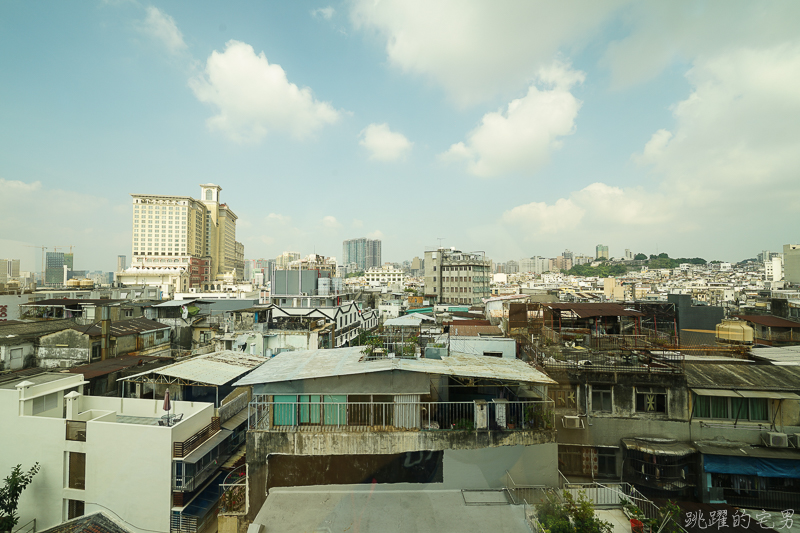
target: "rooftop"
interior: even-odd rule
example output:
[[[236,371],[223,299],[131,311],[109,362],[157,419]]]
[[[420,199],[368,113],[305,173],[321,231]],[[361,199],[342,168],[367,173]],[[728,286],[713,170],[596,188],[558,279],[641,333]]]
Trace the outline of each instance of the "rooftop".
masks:
[[[516,382],[548,384],[557,383],[543,373],[521,360],[499,358],[454,352],[441,359],[416,359],[396,358],[365,361],[364,346],[332,349],[294,351],[280,353],[255,370],[249,375],[235,383],[236,386],[272,383],[287,381],[360,374],[373,372],[400,371],[491,379],[498,379]]]
[[[716,389],[735,389],[775,391],[800,391],[800,366],[781,366],[766,364],[752,364],[748,365],[719,363],[715,364],[698,363],[685,361],[685,370],[687,385],[691,388]]]
[[[131,335],[153,331],[168,329],[170,326],[145,318],[135,318],[131,319],[116,321],[110,323],[110,335],[116,337]],[[99,322],[89,326],[73,326],[74,329],[90,336],[98,336],[102,334],[101,326]]]
[[[50,333],[70,328],[76,324],[73,320],[66,319],[60,320],[53,320],[30,322],[24,322],[0,325],[0,344],[14,344]]]
[[[120,379],[125,381],[146,382],[154,381],[156,376],[184,381],[185,385],[193,384],[199,386],[221,386],[245,374],[270,359],[257,355],[247,354],[243,352],[226,350],[198,356],[190,359],[130,376]]]
[[[0,389],[7,389],[14,390],[19,383],[25,382],[29,382],[36,385],[57,381],[65,378],[66,377],[70,377],[70,374],[65,375],[64,373],[48,372],[43,372],[38,374],[21,376],[15,374],[15,378],[0,383]]]
[[[500,491],[420,490],[401,490],[378,484],[346,485],[272,488],[265,503],[254,520],[254,524],[262,524],[271,530],[289,533],[296,532],[321,531],[340,533],[355,531],[379,531],[385,533],[413,531],[457,531],[464,533],[495,531],[526,533],[530,531],[526,523],[523,506],[510,504],[497,498],[506,496]]]

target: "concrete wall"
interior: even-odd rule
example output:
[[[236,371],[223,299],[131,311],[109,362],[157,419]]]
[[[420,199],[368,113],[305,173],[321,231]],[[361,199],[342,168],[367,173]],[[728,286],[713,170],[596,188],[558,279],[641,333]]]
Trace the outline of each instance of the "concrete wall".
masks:
[[[555,442],[555,431],[415,431],[371,432],[336,432],[314,433],[299,431],[280,432],[276,431],[249,431],[247,438],[247,462],[256,465],[265,463],[268,455],[273,453],[305,455],[387,454],[426,450],[479,449],[491,447],[512,446],[528,446]]]
[[[516,359],[516,340],[511,338],[473,337],[471,336],[450,336],[450,347],[451,351],[481,355],[487,352],[501,352],[503,358]],[[456,321],[451,327],[451,335],[453,334],[454,329],[458,329],[458,324]]]
[[[0,370],[16,370],[33,365],[32,360],[35,354],[35,348],[33,342],[26,342],[15,345],[0,345]],[[17,350],[22,349],[21,358],[15,358],[12,363],[12,350]]]
[[[37,354],[40,366],[44,368],[58,368],[63,361],[70,366],[90,363],[92,341],[89,336],[73,329],[66,329],[57,332],[41,336]]]

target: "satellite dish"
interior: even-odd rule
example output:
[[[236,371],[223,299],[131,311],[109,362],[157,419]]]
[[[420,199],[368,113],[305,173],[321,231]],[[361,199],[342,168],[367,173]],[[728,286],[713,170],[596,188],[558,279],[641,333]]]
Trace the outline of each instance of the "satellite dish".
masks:
[[[186,306],[181,306],[181,315],[184,320],[188,318],[189,314],[188,309]]]

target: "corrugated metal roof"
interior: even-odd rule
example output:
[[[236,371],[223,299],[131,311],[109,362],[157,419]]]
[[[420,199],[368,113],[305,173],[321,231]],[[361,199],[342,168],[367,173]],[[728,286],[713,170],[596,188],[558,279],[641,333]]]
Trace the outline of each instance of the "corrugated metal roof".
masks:
[[[72,319],[60,319],[58,320],[51,320],[10,324],[0,324],[0,344],[17,344],[31,340],[47,334],[71,328],[76,324]]]
[[[152,306],[155,307],[179,307],[185,305],[190,305],[193,303],[208,303],[204,300],[198,299],[184,299],[182,300],[171,300]]]
[[[254,369],[270,359],[258,355],[248,354],[241,352],[227,350],[198,356],[184,361],[124,378],[125,381],[150,374],[168,376],[198,383],[203,383],[213,386],[221,386]]]
[[[112,358],[102,361],[85,365],[73,367],[69,369],[69,373],[81,374],[87,379],[110,374],[125,369],[160,360],[160,357],[142,356],[128,356],[126,355]]]
[[[109,329],[111,336],[118,337],[160,330],[169,329],[170,326],[145,318],[136,318],[132,319],[111,322]],[[102,335],[102,331],[100,323],[96,323],[91,326],[74,326],[73,329],[92,336]]]
[[[800,365],[800,346],[767,347],[760,346],[752,350],[752,354],[755,359],[759,359],[771,362],[776,365]]]
[[[579,318],[584,318],[604,316],[644,316],[643,312],[633,309],[628,309],[624,306],[620,304],[606,303],[545,303],[544,306],[554,310],[564,310],[571,311],[576,314]]]
[[[697,450],[694,446],[688,443],[673,441],[655,441],[631,438],[632,439],[622,439],[622,443],[627,449],[631,449],[655,455],[685,456],[696,452]]]
[[[383,326],[398,327],[406,327],[404,326],[415,327],[420,326],[424,321],[435,322],[435,319],[426,315],[420,314],[412,314],[386,320]]]
[[[800,322],[796,322],[772,315],[735,315],[735,318],[768,327],[793,328],[800,328]]]
[[[350,347],[346,348],[282,352],[244,378],[235,383],[236,386],[282,382],[287,381],[351,375],[398,370],[403,371],[512,381],[517,382],[547,384],[555,384],[556,382],[523,361],[452,352],[450,356],[439,359],[411,359],[399,358],[364,361],[364,347]]]
[[[57,299],[49,299],[25,303],[19,305],[26,306],[41,306],[56,307],[63,306],[86,305],[108,305],[113,304],[115,305],[121,302],[127,301],[123,299],[112,300],[110,299],[69,299],[65,298],[61,299],[55,298]]]
[[[716,363],[712,364],[690,362],[685,361],[685,370],[687,383],[690,388],[746,390],[800,391],[800,366],[780,366],[768,364],[754,364],[748,365]]]

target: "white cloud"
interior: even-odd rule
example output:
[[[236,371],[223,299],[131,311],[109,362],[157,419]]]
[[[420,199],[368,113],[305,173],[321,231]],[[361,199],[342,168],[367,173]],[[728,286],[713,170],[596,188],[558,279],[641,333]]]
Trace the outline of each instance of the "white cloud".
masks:
[[[324,8],[318,8],[311,11],[311,15],[314,17],[320,17],[326,20],[330,20],[335,13],[335,9],[331,6],[328,6]]]
[[[441,156],[443,160],[454,161],[464,160],[468,163],[467,169],[471,174],[482,177],[488,177],[515,172],[533,173],[549,160],[549,153],[560,146],[559,138],[574,132],[576,118],[582,103],[570,92],[572,85],[583,82],[585,74],[557,63],[541,70],[538,77],[540,86],[549,87],[543,90],[531,85],[526,95],[509,103],[505,111],[487,113],[479,126],[468,135],[467,141],[454,144]]]
[[[269,63],[264,53],[256,54],[252,46],[234,40],[227,42],[224,52],[213,51],[207,60],[204,74],[190,80],[190,86],[199,101],[218,107],[218,114],[208,120],[209,128],[221,131],[235,141],[258,141],[271,130],[285,132],[297,139],[307,138],[326,125],[336,123],[341,114],[328,103],[316,100],[310,88],[301,88],[290,82],[281,66]]]
[[[516,92],[523,87],[529,85],[539,68],[552,62],[553,57],[564,47],[578,47],[591,39],[594,33],[625,0],[598,2],[565,1],[557,2],[487,2],[483,0],[396,0],[392,1],[354,0],[351,10],[351,20],[357,29],[376,32],[385,41],[386,53],[390,62],[405,72],[423,76],[439,84],[462,105],[477,102],[509,90]]]
[[[371,152],[370,159],[381,161],[395,161],[404,157],[409,153],[413,145],[403,134],[391,131],[387,123],[379,124],[372,123],[361,131],[359,144],[367,149]]]
[[[341,225],[334,216],[329,215],[322,218],[322,224],[325,228],[330,229],[336,229],[342,226]]]
[[[504,213],[502,217],[504,223],[518,227],[524,232],[538,234],[551,234],[573,229],[579,225],[584,214],[584,210],[569,199],[561,198],[551,205],[541,202],[533,202],[518,206]]]
[[[384,238],[384,234],[379,230],[375,230],[375,231],[368,233],[367,236],[368,239],[378,239],[380,240]]]
[[[354,228],[359,228],[363,227],[363,221],[359,219],[353,219],[351,225]]]
[[[663,189],[687,196],[694,206],[702,205],[714,210],[729,209],[732,204],[751,204],[758,197],[766,198],[781,191],[783,205],[792,198],[797,199],[797,170],[800,166],[800,93],[796,89],[800,84],[800,43],[761,49],[739,49],[711,57],[696,60],[687,77],[693,87],[692,94],[672,108],[675,122],[672,132],[664,129],[656,131],[641,153],[633,157],[636,161],[649,167],[656,176],[663,179]]]
[[[271,213],[266,217],[266,221],[283,225],[287,224],[291,221],[291,217],[284,215],[275,213]]]
[[[604,55],[603,64],[610,68],[614,85],[621,86],[652,79],[675,61],[691,62],[700,57],[716,56],[740,47],[767,48],[796,39],[800,16],[800,2],[754,2],[739,0],[698,4],[686,2],[634,2],[625,13],[624,21],[631,33],[621,40],[610,43]]]
[[[140,27],[143,32],[160,41],[171,54],[177,54],[185,50],[187,47],[182,34],[172,17],[153,6],[146,7],[146,17]]]

